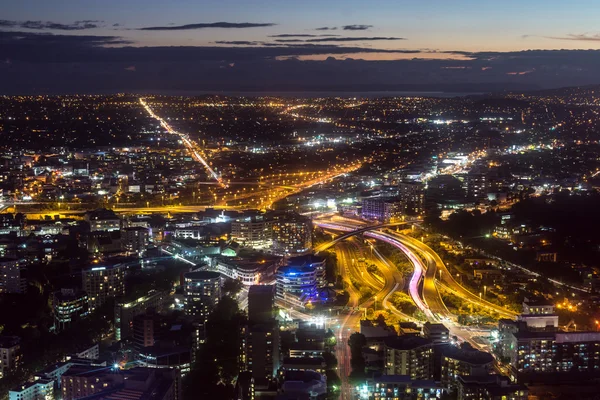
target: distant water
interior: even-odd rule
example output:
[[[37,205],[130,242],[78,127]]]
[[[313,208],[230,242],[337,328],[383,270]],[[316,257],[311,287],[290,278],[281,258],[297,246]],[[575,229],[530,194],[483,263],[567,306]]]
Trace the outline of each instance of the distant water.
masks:
[[[481,95],[485,93],[467,92],[420,91],[321,91],[300,91],[262,92],[250,91],[246,92],[226,91],[185,91],[159,91],[135,92],[140,94],[147,95],[188,96],[218,95],[236,97],[273,97],[296,98],[330,98],[334,97],[347,98],[372,98],[395,97],[428,97],[445,98],[462,97],[470,95]]]

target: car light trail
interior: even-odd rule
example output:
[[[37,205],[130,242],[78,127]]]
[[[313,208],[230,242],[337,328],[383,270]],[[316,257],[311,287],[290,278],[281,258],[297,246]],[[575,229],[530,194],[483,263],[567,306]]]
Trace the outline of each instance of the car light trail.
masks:
[[[386,234],[375,232],[367,232],[363,235],[380,240],[392,245],[402,251],[409,259],[413,265],[414,268],[413,273],[409,282],[409,293],[414,302],[421,311],[425,313],[426,317],[430,320],[434,320],[435,318],[428,306],[423,301],[419,293],[419,284],[424,274],[425,269],[421,261],[412,251],[395,239]],[[327,228],[341,231],[350,232],[356,230],[350,227],[336,224],[326,223],[315,221],[314,224],[323,228]]]
[[[195,150],[193,145],[189,139],[187,135],[178,132],[174,129],[162,118],[153,112],[149,105],[143,100],[145,99],[139,98],[140,103],[152,118],[156,119],[165,130],[171,134],[179,136],[186,147],[190,152],[195,160],[201,163],[205,168],[208,172],[210,176],[218,182],[222,187],[226,188],[227,186],[223,181],[223,179],[212,169],[204,158]]]

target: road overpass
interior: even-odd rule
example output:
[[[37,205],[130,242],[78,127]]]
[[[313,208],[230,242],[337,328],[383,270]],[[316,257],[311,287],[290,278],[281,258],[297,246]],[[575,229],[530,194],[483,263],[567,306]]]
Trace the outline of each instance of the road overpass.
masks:
[[[456,282],[437,253],[428,246],[414,238],[396,233],[372,232],[384,228],[402,225],[406,222],[387,224],[383,224],[355,229],[351,226],[327,222],[315,221],[315,225],[328,229],[346,232],[339,237],[316,248],[317,252],[325,250],[339,241],[361,233],[390,244],[402,251],[413,265],[414,271],[409,284],[409,293],[415,303],[425,314],[430,320],[445,319],[453,317],[443,302],[436,286],[436,278],[441,270],[442,280],[464,299],[479,306],[493,311],[506,318],[513,318],[519,314],[487,301],[467,290]],[[419,287],[423,280],[423,290],[420,294]],[[424,260],[419,255],[423,255]]]

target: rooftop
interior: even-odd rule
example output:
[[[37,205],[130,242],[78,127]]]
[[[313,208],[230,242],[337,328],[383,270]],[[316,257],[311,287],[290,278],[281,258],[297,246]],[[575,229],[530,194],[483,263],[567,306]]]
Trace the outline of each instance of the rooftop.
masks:
[[[184,278],[188,279],[199,280],[203,280],[216,279],[220,278],[220,274],[218,272],[212,271],[198,270],[200,271],[195,271],[189,272],[184,274]]]
[[[433,344],[431,340],[420,336],[404,335],[397,337],[389,337],[384,339],[385,346],[396,350],[411,350],[420,347],[429,345]]]

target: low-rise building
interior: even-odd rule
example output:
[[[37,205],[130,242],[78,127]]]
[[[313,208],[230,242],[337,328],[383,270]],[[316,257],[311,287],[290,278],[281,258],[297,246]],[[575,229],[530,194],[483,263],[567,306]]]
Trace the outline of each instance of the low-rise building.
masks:
[[[14,388],[9,391],[9,400],[46,400],[54,398],[54,381],[51,379],[39,379],[32,382],[27,382]]]
[[[445,343],[449,343],[449,331],[447,327],[440,323],[434,323],[426,322],[423,326],[423,335],[427,338],[429,338],[432,342],[436,344]]]
[[[500,375],[477,375],[473,376],[457,376],[457,400],[528,400],[528,388],[524,385],[511,383],[508,378]]]
[[[121,226],[121,220],[112,210],[102,209],[86,212],[85,219],[90,225],[90,232],[101,231],[113,231],[120,230]]]

